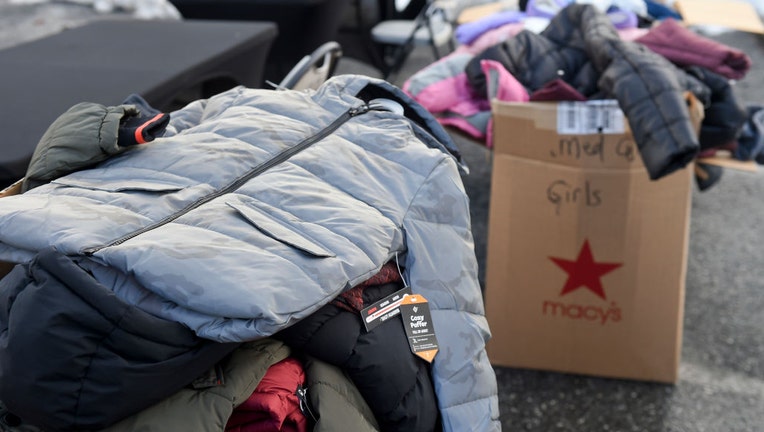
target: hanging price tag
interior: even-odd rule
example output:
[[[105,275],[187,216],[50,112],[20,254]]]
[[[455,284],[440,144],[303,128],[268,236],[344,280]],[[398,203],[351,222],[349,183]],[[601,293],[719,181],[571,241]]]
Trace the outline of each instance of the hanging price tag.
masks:
[[[414,354],[431,363],[438,350],[438,344],[431,318],[429,306],[427,300],[422,296],[417,294],[405,295],[399,307],[402,320],[409,342],[410,348]]]

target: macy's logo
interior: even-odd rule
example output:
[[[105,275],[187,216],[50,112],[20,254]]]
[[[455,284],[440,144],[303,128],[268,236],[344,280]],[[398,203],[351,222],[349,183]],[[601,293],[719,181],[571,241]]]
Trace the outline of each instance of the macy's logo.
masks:
[[[552,301],[544,301],[542,305],[542,314],[547,315],[558,316],[573,319],[582,319],[590,321],[599,321],[602,326],[609,321],[618,322],[621,320],[621,309],[617,306],[616,302],[611,302],[610,307],[606,308],[596,306],[586,305],[570,304]]]
[[[595,262],[588,240],[585,240],[575,261],[557,257],[549,257],[557,266],[567,273],[568,277],[559,295],[563,296],[584,287],[605,301],[607,299],[601,280],[602,276],[622,266],[622,263]],[[603,325],[609,321],[617,322],[621,320],[621,310],[615,302],[611,302],[610,307],[606,308],[596,306],[565,303],[558,301],[544,301],[542,305],[542,313],[545,315],[560,316],[572,319],[583,319],[591,321],[598,321]]]

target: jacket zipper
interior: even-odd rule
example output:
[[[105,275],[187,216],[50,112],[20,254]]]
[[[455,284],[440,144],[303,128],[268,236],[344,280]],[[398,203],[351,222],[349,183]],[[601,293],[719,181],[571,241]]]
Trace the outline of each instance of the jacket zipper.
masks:
[[[150,225],[127,234],[107,244],[83,249],[84,254],[90,256],[104,248],[116,246],[140,235],[169,223],[197,208],[221,196],[236,190],[253,178],[273,167],[284,162],[293,156],[325,138],[335,131],[351,118],[365,113],[373,109],[378,110],[383,109],[365,104],[349,109],[322,130],[278,154],[274,157],[255,167],[226,186],[191,203],[182,209]]]
[[[297,397],[299,402],[299,406],[300,410],[306,418],[313,423],[317,422],[318,418],[313,412],[310,406],[307,394],[308,389],[301,384],[299,384],[297,388],[295,393]]]

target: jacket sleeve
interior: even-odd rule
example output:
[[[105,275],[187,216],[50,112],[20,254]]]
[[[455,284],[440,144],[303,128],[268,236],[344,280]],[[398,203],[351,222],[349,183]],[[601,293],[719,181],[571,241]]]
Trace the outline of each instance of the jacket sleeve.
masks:
[[[403,222],[407,248],[404,275],[413,292],[424,296],[429,302],[435,332],[440,350],[434,357],[432,375],[443,424],[444,431],[500,431],[497,380],[485,350],[485,343],[491,335],[484,314],[484,304],[477,276],[478,266],[474,251],[468,200],[454,160],[444,160],[433,169],[414,198]]]
[[[122,119],[137,114],[136,108],[131,105],[107,106],[89,102],[81,102],[71,107],[57,118],[47,129],[34,151],[26,172],[22,189],[26,191],[74,171],[86,168],[104,160],[124,150],[118,143],[118,131]]]
[[[710,98],[710,90],[695,78],[680,70],[663,57],[633,43],[617,42],[602,45],[605,54],[598,52],[593,57],[605,56],[612,60],[603,70],[599,82],[600,89],[617,100],[627,119],[644,164],[651,179],[655,180],[684,167],[696,157],[701,147],[690,116],[684,91],[691,91],[706,107]]]

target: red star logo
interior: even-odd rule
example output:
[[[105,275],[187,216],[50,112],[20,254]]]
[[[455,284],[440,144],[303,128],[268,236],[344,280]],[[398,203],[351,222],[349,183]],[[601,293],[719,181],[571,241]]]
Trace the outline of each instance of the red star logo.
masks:
[[[548,258],[568,274],[568,278],[559,296],[567,294],[580,288],[585,287],[606,301],[605,293],[602,286],[600,278],[606,274],[621,266],[623,263],[611,263],[595,262],[588,241],[586,239],[576,260],[572,261],[560,258],[552,257]]]

